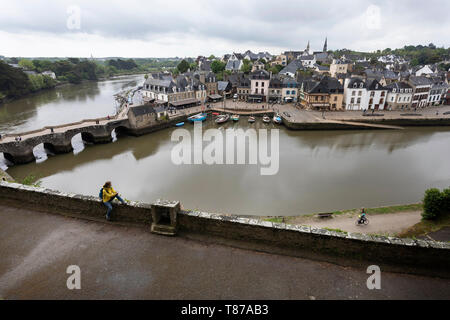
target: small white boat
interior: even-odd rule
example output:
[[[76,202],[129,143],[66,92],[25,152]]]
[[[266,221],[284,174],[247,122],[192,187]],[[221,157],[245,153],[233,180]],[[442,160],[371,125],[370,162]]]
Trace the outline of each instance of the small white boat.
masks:
[[[236,122],[239,121],[239,115],[235,115],[237,114],[231,116],[231,118],[232,120]]]
[[[254,116],[250,116],[248,120],[249,123],[254,123],[256,120]]]
[[[215,120],[215,121],[217,124],[221,124],[227,122],[229,120],[230,116],[227,114],[222,114],[224,115],[219,115]]]
[[[262,121],[265,123],[270,123],[271,120],[269,119],[271,118],[266,115],[264,115]]]
[[[206,120],[207,114],[205,113],[199,113],[199,114],[189,117],[188,116],[188,121],[193,122],[203,121]]]

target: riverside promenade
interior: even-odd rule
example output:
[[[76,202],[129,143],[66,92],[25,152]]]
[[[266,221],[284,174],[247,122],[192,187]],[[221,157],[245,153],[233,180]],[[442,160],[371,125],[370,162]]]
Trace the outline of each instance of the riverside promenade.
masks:
[[[366,268],[343,267],[334,264],[287,256],[257,252],[216,243],[210,236],[192,238],[180,237],[165,237],[152,234],[147,228],[66,217],[12,206],[3,201],[0,206],[0,299],[248,299],[439,299],[450,299],[450,280],[397,273],[384,272],[381,264],[381,290],[369,290],[366,285],[367,277]],[[68,290],[65,284],[70,275],[65,272],[69,265],[78,265],[81,271],[81,290]]]
[[[372,115],[370,111],[364,115],[362,111],[327,111],[323,112],[302,109],[293,103],[276,104],[260,103],[251,103],[240,101],[227,100],[210,104],[211,108],[219,112],[250,114],[279,113],[287,127],[291,129],[357,129],[403,129],[402,125],[416,125],[420,126],[431,125],[443,125],[438,122],[444,122],[444,125],[450,125],[450,106],[436,106],[415,110],[398,110],[394,111],[382,110],[378,110]]]

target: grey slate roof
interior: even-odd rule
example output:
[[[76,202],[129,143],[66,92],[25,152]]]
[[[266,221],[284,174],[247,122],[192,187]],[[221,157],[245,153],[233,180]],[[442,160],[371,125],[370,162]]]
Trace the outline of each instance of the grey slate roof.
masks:
[[[410,76],[409,80],[412,84],[416,86],[427,85],[431,85],[432,83],[432,82],[429,78],[422,76]]]
[[[281,74],[285,74],[290,73],[295,74],[299,68],[303,70],[305,69],[303,66],[303,65],[300,60],[294,60],[291,62],[284,68],[278,73]]]
[[[389,91],[392,92],[393,89],[396,89],[398,91],[401,89],[412,89],[412,88],[408,83],[404,82],[394,82],[384,87]]]
[[[228,61],[225,68],[227,70],[234,70],[238,71],[240,68],[240,60],[228,60]]]
[[[130,110],[133,114],[135,117],[151,113],[155,113],[155,111],[153,107],[149,105],[145,105],[141,106],[131,107]]]

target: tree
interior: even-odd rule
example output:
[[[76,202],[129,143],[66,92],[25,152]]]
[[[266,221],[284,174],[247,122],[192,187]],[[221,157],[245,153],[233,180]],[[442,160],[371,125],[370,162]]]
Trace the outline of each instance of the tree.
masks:
[[[190,66],[188,62],[187,61],[183,59],[177,66],[177,68],[180,73],[184,73],[188,70]]]
[[[214,60],[211,64],[211,70],[216,74],[217,74],[225,70],[226,64],[218,60]]]
[[[245,59],[243,61],[243,66],[241,67],[241,71],[245,72],[243,73],[248,73],[250,72],[252,68],[252,65],[250,61],[251,60]]]
[[[215,60],[215,56],[212,54],[207,58],[210,60]]]
[[[376,57],[372,57],[370,60],[370,64],[372,65],[376,65],[378,62],[377,58]]]
[[[26,94],[30,92],[30,83],[29,79],[25,73],[21,69],[15,68],[1,61],[0,62],[0,90],[5,96],[14,98],[19,97]]]
[[[192,62],[194,63],[191,63],[189,68],[190,68],[191,71],[197,70],[197,68],[198,66],[196,62]]]
[[[436,188],[433,188],[426,190],[425,195],[423,202],[423,206],[424,210],[422,214],[423,219],[428,220],[433,220],[439,217],[439,216],[442,211],[444,197],[440,190]]]
[[[35,67],[31,60],[25,59],[21,59],[18,63],[20,67],[21,67],[26,70],[34,70],[35,68]]]

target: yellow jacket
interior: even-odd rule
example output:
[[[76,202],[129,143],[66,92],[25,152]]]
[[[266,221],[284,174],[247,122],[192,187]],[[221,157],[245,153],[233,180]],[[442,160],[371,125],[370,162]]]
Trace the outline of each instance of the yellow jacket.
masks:
[[[102,193],[103,199],[102,197],[103,202],[107,202],[113,199],[114,196],[118,194],[117,193],[112,187],[110,188],[103,188],[103,195]]]

